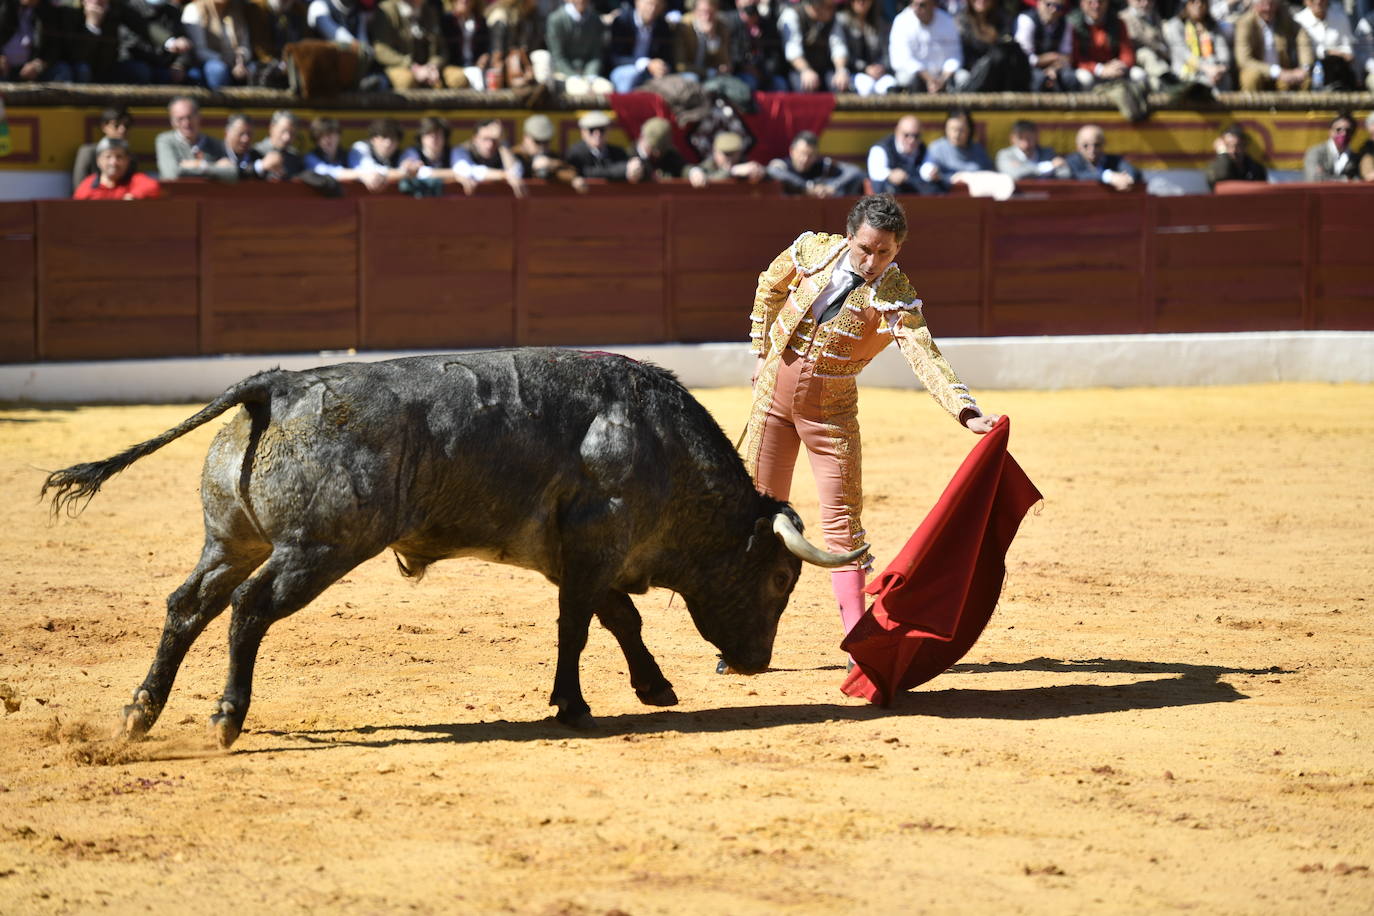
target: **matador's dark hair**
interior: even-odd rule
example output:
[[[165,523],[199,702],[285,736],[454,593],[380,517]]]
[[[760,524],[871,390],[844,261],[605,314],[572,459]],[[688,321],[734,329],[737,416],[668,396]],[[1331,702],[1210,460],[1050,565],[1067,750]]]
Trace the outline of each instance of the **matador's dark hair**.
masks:
[[[847,234],[853,236],[865,222],[874,229],[892,232],[898,243],[904,242],[908,232],[906,214],[901,206],[891,194],[863,196],[852,208],[847,219]]]

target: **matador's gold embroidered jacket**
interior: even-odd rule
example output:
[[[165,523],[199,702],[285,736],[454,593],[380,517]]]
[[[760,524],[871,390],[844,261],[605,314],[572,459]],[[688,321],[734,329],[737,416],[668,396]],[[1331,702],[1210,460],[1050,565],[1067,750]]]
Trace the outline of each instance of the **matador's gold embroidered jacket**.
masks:
[[[829,378],[854,378],[894,338],[917,378],[942,407],[957,419],[966,408],[977,412],[976,403],[934,343],[921,314],[922,303],[907,278],[894,262],[875,285],[863,284],[854,290],[837,316],[819,327],[810,310],[814,300],[827,286],[845,248],[845,236],[806,231],[759,276],[751,322],[752,352],[767,358],[759,381],[776,379],[776,360],[787,347],[815,362],[814,375]]]

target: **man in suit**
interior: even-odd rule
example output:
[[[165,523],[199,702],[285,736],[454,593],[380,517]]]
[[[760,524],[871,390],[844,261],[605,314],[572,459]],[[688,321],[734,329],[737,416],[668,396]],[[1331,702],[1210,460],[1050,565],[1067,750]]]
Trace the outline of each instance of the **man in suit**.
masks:
[[[1051,148],[1039,145],[1038,125],[1028,120],[1017,120],[1011,127],[1009,139],[1011,145],[998,151],[995,158],[996,170],[1016,180],[1031,178],[1062,178],[1068,176],[1068,167],[1065,158],[1059,155]]]
[[[298,127],[296,116],[288,110],[283,109],[273,112],[269,123],[268,136],[254,146],[255,152],[261,157],[266,175],[270,180],[288,180],[305,171],[304,157],[295,146]]]
[[[1282,0],[1255,0],[1253,8],[1237,21],[1234,35],[1235,55],[1241,91],[1290,91],[1307,89],[1310,84],[1310,73],[1315,60],[1314,49],[1309,35],[1296,24]]]
[[[227,159],[223,143],[202,133],[199,106],[195,100],[187,97],[176,97],[168,105],[169,119],[172,129],[157,135],[155,145],[159,178],[164,181],[185,177],[212,177],[232,180],[237,178],[237,171]]]
[[[1101,182],[1119,191],[1128,191],[1143,181],[1143,174],[1120,155],[1106,153],[1105,134],[1100,126],[1090,124],[1080,128],[1076,136],[1076,151],[1065,158],[1065,163],[1070,177],[1076,180]]]
[[[1218,181],[1246,181],[1267,182],[1268,176],[1266,168],[1247,153],[1247,138],[1242,128],[1237,124],[1230,124],[1222,133],[1216,142],[1216,158],[1206,172],[1206,177],[1209,187],[1214,187]]]
[[[636,0],[632,8],[623,9],[611,23],[609,30],[609,48],[610,80],[617,92],[629,92],[644,82],[665,76],[673,69],[673,31],[664,18],[664,0]]]
[[[369,24],[373,53],[395,90],[418,88],[468,88],[469,82],[462,68],[449,65],[441,33],[438,7],[418,0],[382,0]]]
[[[597,94],[606,95],[614,92],[614,88],[603,74],[603,54],[604,26],[589,0],[567,0],[547,18],[545,39],[551,62],[552,76],[562,83],[564,91],[571,95]]]
[[[643,178],[644,173],[643,162],[637,158],[631,158],[623,148],[609,144],[606,139],[606,132],[612,122],[604,112],[594,111],[581,116],[578,123],[582,139],[567,150],[567,162],[574,167],[581,178],[600,178],[612,181],[637,181]]]
[[[1359,179],[1359,156],[1351,146],[1356,123],[1350,114],[1343,112],[1334,117],[1330,124],[1328,139],[1308,149],[1304,157],[1304,179],[1309,182],[1350,181]]]

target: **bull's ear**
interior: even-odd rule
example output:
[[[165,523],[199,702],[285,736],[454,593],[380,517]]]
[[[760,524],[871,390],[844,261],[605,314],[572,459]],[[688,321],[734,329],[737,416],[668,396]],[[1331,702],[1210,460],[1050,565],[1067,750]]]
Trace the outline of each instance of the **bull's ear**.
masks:
[[[747,542],[746,553],[751,553],[761,545],[767,543],[767,539],[773,537],[771,517],[764,517],[757,520],[754,529]]]

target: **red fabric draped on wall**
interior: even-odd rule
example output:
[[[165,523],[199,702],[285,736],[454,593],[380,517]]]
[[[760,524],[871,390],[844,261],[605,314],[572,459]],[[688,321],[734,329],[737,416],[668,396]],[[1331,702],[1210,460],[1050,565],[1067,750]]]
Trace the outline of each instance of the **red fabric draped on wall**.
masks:
[[[771,159],[785,156],[792,137],[800,131],[808,130],[820,135],[824,132],[836,102],[832,93],[754,93],[756,112],[741,115],[756,141],[749,154],[750,159],[765,164]],[[663,97],[647,91],[611,95],[611,104],[620,125],[631,137],[637,137],[642,123],[652,117],[664,117],[672,123],[674,141],[679,151],[691,161],[695,156],[682,128],[675,122]]]
[[[1005,555],[1027,510],[1043,496],[1008,452],[1009,419],[1003,415],[992,431],[979,440],[936,504],[898,556],[865,590],[877,598],[841,644],[857,663],[840,689],[845,693],[887,706],[898,693],[930,680],[958,661],[979,638],[999,599],[1005,571]]]

